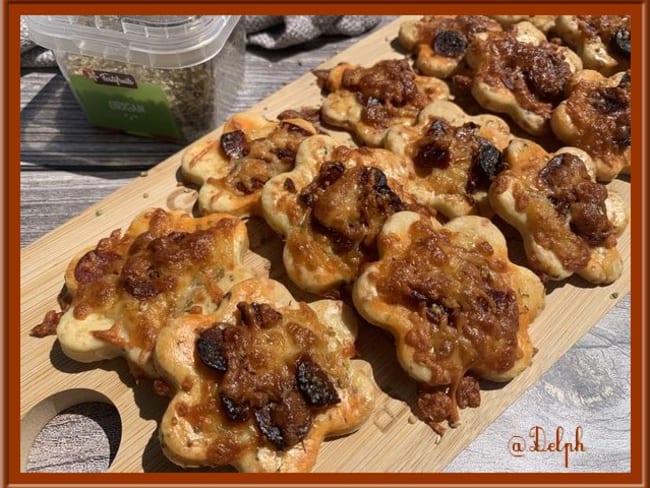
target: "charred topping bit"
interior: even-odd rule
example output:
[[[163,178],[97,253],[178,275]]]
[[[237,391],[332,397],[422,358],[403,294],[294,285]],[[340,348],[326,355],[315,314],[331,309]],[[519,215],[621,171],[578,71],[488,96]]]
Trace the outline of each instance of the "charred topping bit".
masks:
[[[487,178],[491,180],[499,173],[504,170],[505,166],[503,160],[502,152],[498,150],[495,146],[486,140],[482,140],[480,147],[473,160],[473,166],[478,167]]]
[[[571,154],[564,153],[551,158],[547,164],[540,172],[539,177],[548,190],[547,197],[560,215],[571,217],[571,229],[590,246],[600,246],[611,247],[617,243],[613,233],[613,227],[607,216],[606,206],[605,202],[608,196],[607,189],[602,185],[591,180],[583,161],[577,157]]]
[[[257,427],[264,437],[272,443],[279,449],[284,449],[287,445],[282,435],[280,427],[274,424],[272,417],[272,409],[278,404],[270,403],[263,408],[255,411],[255,418]]]
[[[233,158],[239,158],[243,157],[248,153],[247,140],[245,133],[241,130],[237,130],[222,134],[220,141],[221,148],[228,157]]]
[[[296,382],[298,389],[303,396],[305,400],[309,405],[320,406],[332,405],[341,402],[339,396],[332,382],[325,372],[308,356],[302,356],[297,360],[296,367]]]
[[[618,29],[612,38],[611,45],[612,49],[620,55],[624,56],[629,58],[631,50],[631,38],[630,31],[626,29]]]
[[[462,32],[455,30],[447,30],[439,32],[434,38],[433,43],[434,53],[446,57],[458,57],[464,55],[468,45],[468,41],[466,37]]]
[[[255,411],[256,425],[265,438],[279,449],[285,449],[298,443],[305,437],[312,425],[312,415],[302,396],[295,391],[291,391],[279,402],[270,402],[260,409]]]
[[[443,119],[434,119],[430,124],[426,132],[426,136],[441,137],[446,135],[450,132],[451,126]]]
[[[291,162],[295,161],[296,152],[290,148],[285,147],[281,148],[273,149],[273,153],[281,160],[284,161]]]
[[[345,171],[345,166],[339,161],[330,161],[322,164],[319,170],[319,174],[316,180],[302,189],[299,195],[299,202],[306,207],[313,207],[316,200],[315,194],[318,189],[324,189],[328,187],[338,179]]]
[[[421,168],[434,168],[445,169],[449,167],[451,159],[448,147],[444,147],[443,143],[438,141],[433,141],[418,145],[418,149],[414,156],[413,160],[416,165]]]
[[[269,305],[265,303],[251,303],[241,302],[237,304],[237,308],[240,312],[242,322],[249,327],[269,328],[279,324],[282,320],[282,314],[274,309]]]
[[[235,189],[241,193],[245,195],[250,195],[255,192],[264,188],[264,183],[269,179],[265,176],[261,179],[254,176],[247,175],[242,171],[240,175],[239,175],[241,179],[235,183]]]
[[[250,408],[247,404],[238,402],[226,394],[222,392],[219,395],[222,408],[230,420],[234,422],[246,422],[250,417]]]
[[[224,339],[223,330],[219,323],[200,333],[197,343],[197,348],[199,356],[203,364],[220,372],[226,372],[228,368],[228,362],[225,353]]]
[[[37,325],[31,329],[30,334],[32,336],[40,338],[56,334],[56,330],[61,317],[64,312],[58,312],[54,310],[51,310],[46,313],[42,323]]]

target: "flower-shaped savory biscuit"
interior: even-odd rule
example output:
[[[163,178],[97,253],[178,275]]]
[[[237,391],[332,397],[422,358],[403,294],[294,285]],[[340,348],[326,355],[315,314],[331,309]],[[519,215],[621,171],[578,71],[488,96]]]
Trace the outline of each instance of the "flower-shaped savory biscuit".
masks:
[[[593,284],[611,283],[619,277],[622,271],[622,260],[616,247],[617,239],[627,224],[628,218],[626,206],[620,197],[595,180],[595,172],[592,160],[585,152],[577,148],[565,147],[551,154],[532,141],[515,139],[503,153],[509,169],[496,176],[489,190],[490,203],[497,214],[516,228],[522,236],[527,257],[531,266],[546,279],[561,280],[575,273]]]
[[[122,356],[126,358],[134,373],[156,378],[151,356],[158,334],[174,316],[189,310],[212,312],[232,285],[254,275],[243,264],[242,260],[248,248],[248,238],[245,224],[235,217],[224,214],[216,214],[196,219],[182,212],[171,212],[160,209],[149,209],[137,216],[124,234],[117,230],[108,237],[100,240],[96,247],[78,255],[69,263],[65,275],[64,313],[60,318],[56,331],[63,352],[72,359],[83,362],[90,362]]]
[[[293,169],[295,153],[300,142],[306,138],[317,133],[317,129],[308,121],[301,118],[290,118],[275,122],[250,113],[243,113],[232,116],[224,125],[222,134],[218,140],[210,139],[197,142],[188,148],[183,155],[181,165],[184,178],[200,187],[198,200],[200,211],[204,214],[215,212],[226,212],[242,216],[261,214],[259,202],[261,188],[266,181],[277,174]]]
[[[231,465],[244,472],[309,472],[316,461],[321,440],[328,436],[345,434],[357,429],[372,413],[377,389],[368,363],[353,358],[355,354],[356,321],[352,310],[339,301],[323,300],[308,304],[296,301],[281,283],[267,279],[251,279],[235,285],[226,296],[217,311],[211,315],[190,314],[180,317],[160,333],[155,352],[156,364],[173,395],[160,424],[159,435],[163,452],[173,462],[185,467]]]
[[[491,212],[487,198],[487,190],[493,177],[504,169],[502,152],[511,140],[509,125],[497,116],[485,114],[470,116],[452,101],[435,101],[421,111],[416,126],[394,126],[387,133],[384,144],[387,149],[411,160],[418,175],[425,179],[433,194],[434,208],[450,219],[475,212],[488,216]]]
[[[596,70],[607,76],[628,69],[630,65],[631,29],[631,21],[630,16],[600,15],[562,15],[557,17],[555,31],[569,46],[576,50],[582,60],[584,68]]]
[[[466,59],[471,68],[472,76],[471,92],[479,104],[486,109],[509,115],[516,124],[532,135],[541,135],[547,132],[552,109],[563,100],[564,90],[572,74],[583,67],[580,60],[570,49],[548,42],[545,35],[528,22],[521,22],[508,31],[477,34],[466,55]]]
[[[551,127],[556,136],[565,143],[582,149],[589,153],[596,165],[596,178],[600,181],[609,182],[620,173],[628,171],[630,164],[630,72],[620,72],[608,78],[593,70],[581,70],[571,79],[567,91],[567,98],[552,112]]]
[[[498,22],[484,15],[439,15],[437,16],[425,16],[418,20],[411,20],[401,23],[398,36],[400,43],[410,52],[415,54],[415,66],[424,74],[441,78],[447,78],[454,74],[462,64],[466,50],[476,34],[480,32],[495,31],[501,31],[502,29]]]
[[[478,216],[463,216],[442,225],[435,219],[412,212],[399,212],[388,218],[377,240],[380,258],[365,269],[353,286],[353,299],[356,309],[367,321],[391,332],[395,339],[398,360],[407,373],[420,383],[418,403],[422,415],[438,433],[442,428],[439,424],[447,419],[453,427],[459,419],[457,407],[478,406],[480,399],[477,381],[474,376],[500,382],[508,381],[528,367],[532,360],[533,348],[528,335],[528,326],[544,307],[544,286],[532,271],[509,262],[505,237],[489,219]]]
[[[406,59],[381,61],[370,67],[365,67],[342,63],[329,70],[315,71],[320,86],[328,94],[322,104],[321,113],[324,122],[351,131],[367,146],[381,146],[387,128],[396,124],[409,124],[414,123],[420,110],[434,100],[449,98],[449,89],[445,82],[432,77],[416,75]]]
[[[555,27],[556,15],[491,15],[491,17],[504,27],[509,28],[523,21],[527,21],[533,24],[536,28],[545,33],[548,33]]]
[[[322,294],[336,290],[340,286],[355,280],[361,266],[375,254],[374,240],[385,219],[395,211],[422,206],[422,211],[435,212],[431,207],[433,195],[416,175],[408,161],[385,149],[364,147],[355,149],[340,145],[329,136],[315,136],[304,141],[298,151],[295,170],[278,176],[266,183],[262,193],[262,204],[265,218],[270,226],[285,238],[283,260],[288,276],[300,288],[311,293]]]

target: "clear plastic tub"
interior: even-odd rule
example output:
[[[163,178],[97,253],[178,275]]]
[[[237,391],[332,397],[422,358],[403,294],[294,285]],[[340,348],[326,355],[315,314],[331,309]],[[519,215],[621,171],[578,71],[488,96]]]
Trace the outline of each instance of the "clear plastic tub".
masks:
[[[227,118],[243,79],[244,67],[245,33],[239,16],[26,16],[30,38],[36,43],[53,51],[59,66],[90,122],[97,126],[128,133],[188,143],[215,128]]]

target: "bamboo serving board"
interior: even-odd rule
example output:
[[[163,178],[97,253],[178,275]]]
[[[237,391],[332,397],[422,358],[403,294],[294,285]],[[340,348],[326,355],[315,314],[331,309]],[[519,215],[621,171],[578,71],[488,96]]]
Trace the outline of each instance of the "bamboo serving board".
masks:
[[[65,357],[53,336],[40,339],[29,336],[30,329],[41,321],[48,310],[57,308],[56,297],[62,286],[65,267],[73,255],[118,228],[126,228],[133,217],[149,206],[192,211],[197,192],[179,185],[177,177],[181,157],[178,153],[23,250],[21,254],[21,459],[23,471],[32,441],[46,422],[63,409],[87,401],[105,401],[116,406],[121,418],[121,442],[116,456],[109,468],[109,472],[142,472],[145,464],[148,470],[167,471],[174,468],[159,450],[156,428],[168,400],[153,395],[150,381],[134,382],[124,361],[120,359],[91,364],[77,363]],[[372,416],[357,433],[324,442],[314,471],[326,472],[433,472],[441,470],[608,312],[630,289],[630,232],[629,227],[618,243],[624,262],[623,276],[610,286],[592,287],[577,279],[558,284],[548,293],[545,309],[531,327],[531,338],[538,350],[532,366],[505,386],[483,390],[480,408],[461,410],[462,426],[448,431],[441,439],[414,415],[415,384],[401,370],[396,361],[391,338],[384,332],[364,324],[360,327],[359,346],[361,356],[372,364],[376,381],[382,391]],[[397,19],[323,64],[321,68],[329,68],[342,61],[368,65],[382,59],[403,57],[393,46],[401,19]],[[247,264],[255,268],[270,266],[271,276],[284,282],[299,298],[303,297],[286,278],[281,263],[281,242],[263,222],[252,218],[248,223],[252,251],[247,258]],[[308,73],[250,109],[272,118],[284,109],[320,105],[321,96],[313,75]],[[616,180],[610,187],[630,201],[630,182]],[[332,132],[341,141],[349,140],[344,133]],[[212,138],[219,133],[218,129],[204,138]]]

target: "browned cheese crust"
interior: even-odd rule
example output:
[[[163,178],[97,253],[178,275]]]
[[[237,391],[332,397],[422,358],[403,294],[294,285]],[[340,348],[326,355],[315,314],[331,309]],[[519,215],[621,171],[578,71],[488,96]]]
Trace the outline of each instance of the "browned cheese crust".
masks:
[[[630,63],[631,23],[630,16],[600,15],[560,15],[556,21],[555,32],[571,47],[578,53],[582,60],[584,68],[598,71],[606,76],[629,69]]]
[[[288,118],[275,122],[253,114],[245,113],[234,115],[225,124],[219,138],[202,140],[189,147],[183,155],[181,165],[182,172],[185,180],[200,187],[198,200],[200,213],[226,212],[241,216],[260,215],[261,210],[259,203],[261,188],[269,179],[278,174],[293,169],[297,147],[307,137],[316,134],[317,130],[312,123],[302,118]],[[292,115],[301,116],[298,111]]]
[[[417,124],[413,126],[393,126],[385,137],[385,147],[398,155],[411,160],[418,176],[425,180],[427,186],[433,193],[433,207],[447,217],[452,218],[473,213],[491,216],[492,212],[487,201],[487,190],[492,179],[505,168],[501,154],[511,139],[509,125],[498,117],[486,114],[470,116],[454,103],[444,100],[433,102],[420,112]]]
[[[435,212],[431,207],[434,195],[417,175],[409,161],[385,149],[362,147],[356,149],[340,145],[331,137],[319,135],[306,140],[299,146],[295,169],[291,172],[275,177],[267,183],[262,193],[264,216],[270,226],[286,239],[282,258],[289,278],[303,290],[319,294],[333,291],[343,284],[350,283],[355,279],[361,266],[376,253],[374,240],[387,216],[395,212],[408,208],[421,208],[423,212]]]
[[[478,34],[468,50],[466,59],[472,70],[471,94],[484,109],[509,115],[516,124],[528,133],[538,136],[548,132],[551,112],[563,99],[566,86],[572,74],[582,68],[582,63],[575,53],[568,49],[547,41],[545,35],[528,22],[521,22],[508,31]]]
[[[462,68],[466,51],[477,33],[502,31],[501,27],[498,22],[482,15],[439,15],[435,16],[425,16],[418,20],[411,20],[403,22],[400,26],[398,38],[400,42],[407,50],[415,55],[415,65],[420,72],[426,75],[441,78],[448,78]]]
[[[369,322],[387,330],[394,335],[399,362],[408,374],[421,383],[418,405],[424,418],[438,431],[442,430],[441,422],[449,421],[453,427],[459,420],[458,407],[478,406],[480,399],[476,377],[507,382],[531,364],[533,348],[528,335],[528,326],[544,306],[544,287],[534,272],[509,262],[505,238],[490,220],[479,216],[457,217],[443,226],[434,219],[412,212],[399,212],[388,218],[378,238],[379,260],[369,265],[354,284],[353,298],[356,309]]]
[[[342,63],[329,70],[315,71],[320,86],[328,94],[322,103],[321,114],[324,122],[348,130],[358,138],[363,144],[376,147],[381,145],[387,128],[396,124],[411,124],[415,122],[419,111],[432,101],[449,98],[449,89],[445,82],[431,77],[416,75],[406,59],[381,61],[370,67],[365,67]]]
[[[629,72],[620,72],[608,78],[593,70],[584,70],[577,73],[571,80],[567,89],[567,98],[552,112],[551,125],[554,134],[565,143],[585,150],[592,158],[596,167],[596,178],[600,181],[609,182],[622,172],[629,172],[631,151],[630,147],[631,119],[630,99],[631,85]]]
[[[498,215],[518,229],[523,239],[526,254],[531,266],[546,279],[562,280],[575,273],[593,284],[604,284],[614,282],[622,273],[622,260],[616,247],[617,239],[626,227],[628,220],[627,210],[622,198],[595,181],[595,170],[591,158],[581,149],[566,147],[550,154],[534,142],[516,138],[505,151],[505,159],[510,168],[496,177],[489,190],[490,203]]]
[[[372,412],[376,391],[369,363],[355,359],[356,322],[352,310],[339,301],[324,300],[308,304],[296,301],[279,282],[266,279],[251,279],[235,285],[213,314],[189,314],[179,317],[161,333],[155,351],[156,364],[172,392],[172,399],[161,421],[159,432],[163,452],[170,460],[184,467],[231,465],[243,472],[308,472],[315,463],[321,442],[325,437],[348,433],[359,428]]]
[[[121,356],[126,358],[134,373],[153,377],[157,376],[150,356],[159,333],[175,315],[192,310],[207,313],[214,310],[230,287],[237,282],[251,277],[252,273],[245,268],[242,261],[244,253],[248,250],[248,239],[245,225],[237,218],[222,213],[196,219],[182,212],[171,212],[160,209],[149,209],[137,216],[125,233],[115,230],[109,237],[101,239],[95,247],[79,254],[68,265],[65,277],[64,313],[60,319],[56,331],[63,352],[72,359],[83,362],[91,362]]]

